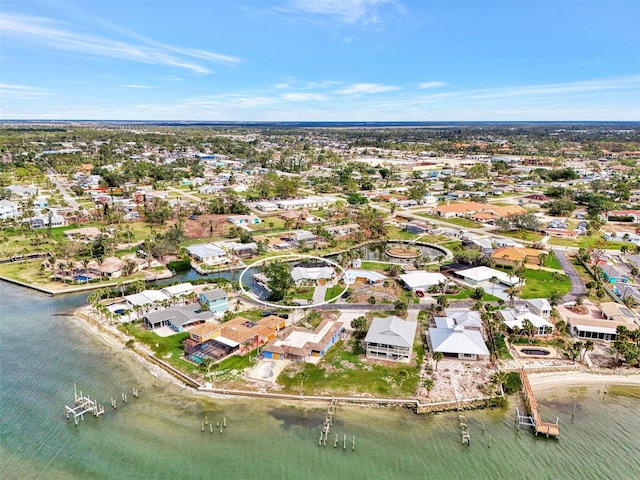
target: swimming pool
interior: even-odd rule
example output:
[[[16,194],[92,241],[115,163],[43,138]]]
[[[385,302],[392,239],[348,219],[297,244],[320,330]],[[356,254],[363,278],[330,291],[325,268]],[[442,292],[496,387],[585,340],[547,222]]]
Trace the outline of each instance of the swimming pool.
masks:
[[[526,355],[541,356],[546,356],[551,354],[552,353],[548,350],[540,348],[524,348],[520,350],[520,352]]]
[[[276,364],[275,362],[271,361],[264,361],[260,366],[257,373],[259,378],[268,379],[274,376],[274,371],[273,371]]]
[[[83,275],[77,275],[73,277],[74,279],[74,280],[86,282],[90,280],[90,277]]]

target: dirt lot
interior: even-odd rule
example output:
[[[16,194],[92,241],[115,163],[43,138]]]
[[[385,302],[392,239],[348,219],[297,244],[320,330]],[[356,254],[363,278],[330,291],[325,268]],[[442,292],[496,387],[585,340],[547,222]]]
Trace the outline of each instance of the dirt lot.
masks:
[[[224,238],[232,225],[227,220],[227,215],[204,214],[199,216],[194,220],[186,219],[184,222],[185,235],[191,239],[214,237],[218,238],[222,237]]]
[[[351,303],[362,304],[366,304],[371,296],[375,298],[377,303],[381,303],[386,300],[387,301],[394,302],[402,296],[403,292],[402,288],[394,281],[390,280],[388,288],[383,285],[372,285],[362,282],[356,283],[352,288]]]

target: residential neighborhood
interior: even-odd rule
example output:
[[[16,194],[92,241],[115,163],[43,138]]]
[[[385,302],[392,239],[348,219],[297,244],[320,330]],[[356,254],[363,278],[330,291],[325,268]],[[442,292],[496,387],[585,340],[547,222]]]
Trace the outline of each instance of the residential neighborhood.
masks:
[[[43,125],[22,132],[5,123],[0,192],[0,276],[52,294],[89,290],[91,310],[108,326],[180,370],[209,384],[281,392],[361,394],[380,378],[389,379],[378,391],[391,397],[416,396],[425,402],[496,396],[495,369],[511,372],[528,367],[635,368],[640,360],[634,339],[639,326],[640,196],[638,133],[598,128],[583,134],[568,129],[549,132],[532,126],[525,134],[497,127],[489,133],[470,130],[464,148],[450,130],[376,131],[386,142],[365,140],[368,130],[312,129],[275,132],[260,128],[222,127],[217,132],[164,127],[152,131],[134,127],[78,130],[74,140]]]

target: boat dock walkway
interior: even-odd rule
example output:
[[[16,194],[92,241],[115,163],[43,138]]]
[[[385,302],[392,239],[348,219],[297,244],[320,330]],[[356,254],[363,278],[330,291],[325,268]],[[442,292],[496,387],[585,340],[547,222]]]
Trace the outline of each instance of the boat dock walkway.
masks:
[[[525,425],[533,427],[535,435],[541,434],[550,437],[558,438],[560,433],[558,423],[559,419],[557,418],[555,423],[543,422],[539,414],[538,409],[537,402],[534,395],[526,372],[522,369],[520,372],[521,376],[523,391],[523,395],[529,414],[530,415],[524,415],[516,408],[516,426]]]

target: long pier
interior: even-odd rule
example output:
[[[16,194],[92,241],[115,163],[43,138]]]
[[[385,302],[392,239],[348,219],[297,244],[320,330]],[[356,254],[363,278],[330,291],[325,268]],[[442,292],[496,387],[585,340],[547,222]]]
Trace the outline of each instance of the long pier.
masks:
[[[523,414],[516,408],[516,426],[523,425],[531,426],[536,436],[540,434],[552,437],[558,438],[560,434],[558,422],[560,420],[557,418],[555,423],[543,422],[539,414],[537,403],[526,372],[522,369],[520,372],[521,376],[523,391],[523,395],[528,411],[529,415]]]

